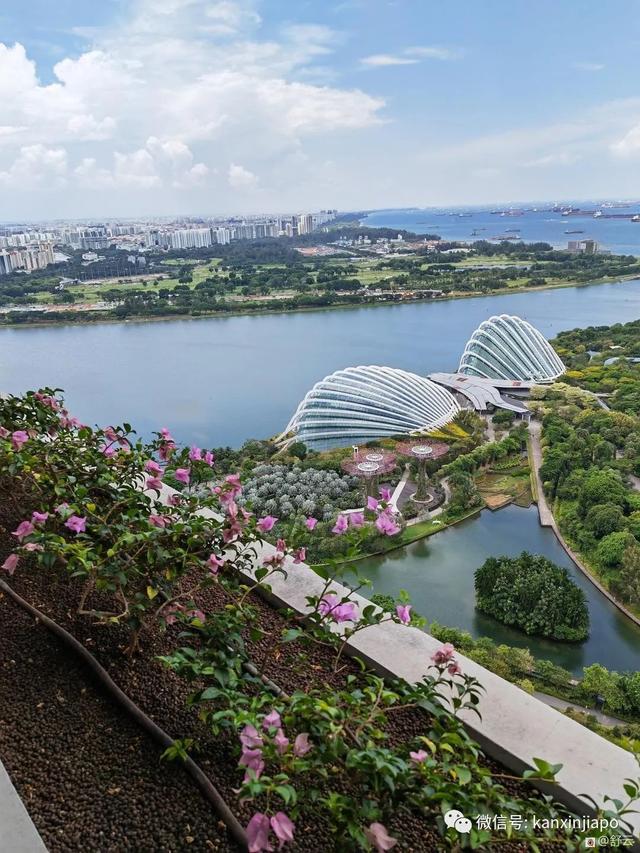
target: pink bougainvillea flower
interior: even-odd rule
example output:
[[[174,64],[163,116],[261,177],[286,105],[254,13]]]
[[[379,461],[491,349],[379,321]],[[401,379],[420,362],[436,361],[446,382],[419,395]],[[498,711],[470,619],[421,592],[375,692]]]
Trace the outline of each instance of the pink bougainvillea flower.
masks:
[[[402,623],[406,625],[410,624],[411,619],[411,615],[412,605],[408,604],[407,605],[397,604],[396,607],[396,612],[397,616]]]
[[[173,494],[168,497],[168,504],[173,507],[176,507],[180,505],[182,500],[181,496],[178,494]]]
[[[206,451],[203,456],[203,460],[209,467],[213,467],[215,459],[214,454],[210,451]]]
[[[150,477],[146,479],[145,488],[149,490],[154,490],[161,491],[163,486],[162,480],[157,477]]]
[[[80,517],[75,515],[71,515],[67,521],[65,522],[65,526],[77,534],[81,533],[86,531],[86,517]]]
[[[278,520],[278,518],[270,515],[260,518],[257,522],[256,526],[262,533],[266,533],[270,532]]]
[[[246,828],[247,841],[249,853],[268,853],[274,849],[269,841],[270,825],[269,819],[264,813],[257,813],[253,815]]]
[[[202,461],[202,449],[193,444],[190,449],[188,457],[191,461]]]
[[[273,741],[276,747],[278,754],[282,755],[286,752],[289,745],[289,740],[284,734],[282,728],[279,728],[276,733],[274,737]]]
[[[287,544],[285,540],[281,538],[278,538],[276,542],[276,546],[277,550],[284,553],[285,552],[287,548]]]
[[[424,750],[419,750],[417,751],[412,751],[409,753],[411,760],[417,764],[422,764],[430,755]]]
[[[245,749],[260,749],[263,744],[263,738],[255,727],[251,724],[246,724],[240,733],[239,737],[244,750]]]
[[[1,567],[4,570],[10,575],[13,575],[17,566],[19,562],[19,557],[15,554],[11,554],[6,558]]]
[[[342,535],[347,531],[348,527],[348,520],[346,516],[341,514],[337,518],[334,527],[332,528],[332,532],[337,535]]]
[[[32,522],[35,524],[45,523],[49,517],[49,513],[45,512],[42,513],[35,510],[32,514]]]
[[[318,523],[318,519],[314,517],[310,517],[306,519],[305,524],[308,530],[313,531],[317,524]]]
[[[0,438],[7,438],[10,434],[9,430],[2,426],[0,426]]]
[[[362,512],[357,512],[350,514],[349,519],[351,526],[356,527],[354,528],[359,528],[363,526],[365,522],[364,515]]]
[[[171,520],[164,516],[156,514],[149,514],[149,522],[154,526],[160,528],[166,528]]]
[[[455,649],[453,645],[449,643],[444,643],[432,656],[432,661],[437,665],[445,665],[453,661],[453,657],[455,652]]]
[[[318,608],[321,615],[329,617],[339,623],[350,621],[357,621],[358,617],[358,606],[351,602],[340,603],[337,595],[330,594],[323,597],[319,604]]]
[[[23,545],[23,549],[28,552],[44,552],[44,547],[37,543],[30,542]]]
[[[15,450],[19,452],[24,444],[30,439],[28,433],[23,430],[19,430],[12,433],[12,443]]]
[[[302,563],[306,558],[306,547],[300,547],[294,551],[293,556],[293,563],[298,564]]]
[[[310,751],[312,747],[309,741],[309,736],[306,732],[297,735],[294,742],[293,752],[296,757],[301,757]]]
[[[27,520],[23,520],[25,521],[20,522],[16,530],[12,532],[12,535],[18,538],[19,541],[21,541],[27,536],[28,536],[34,532],[35,528],[32,522]]]
[[[158,453],[161,459],[165,462],[169,460],[173,452],[176,448],[175,444],[171,442],[163,442],[158,450]]]
[[[259,749],[245,749],[242,753],[241,757],[239,761],[239,766],[246,767],[247,772],[245,774],[244,781],[246,782],[251,780],[252,776],[248,771],[253,771],[256,779],[259,778],[265,767],[265,763],[262,757],[262,751]]]
[[[225,565],[225,561],[212,553],[207,560],[207,564],[209,568],[211,574],[215,575],[218,574],[220,568],[221,568]]]
[[[106,438],[109,442],[116,442],[118,439],[118,435],[113,427],[107,426],[103,431]]]
[[[283,845],[288,842],[293,842],[295,825],[284,812],[277,812],[270,820],[271,827],[279,842],[279,849],[282,849]]]
[[[153,476],[156,477],[161,478],[163,473],[163,468],[154,460],[149,459],[145,464],[144,469]]]
[[[447,667],[447,670],[450,676],[460,675],[462,672],[461,666],[460,666],[459,662],[454,660],[449,663]]]
[[[117,452],[117,448],[110,444],[101,446],[100,451],[104,456],[108,458],[112,458]]]
[[[171,434],[168,428],[164,427],[160,430],[160,434],[163,441],[168,442],[174,442],[174,439]]]
[[[387,536],[393,536],[400,532],[400,528],[392,519],[389,515],[382,513],[376,520],[375,525],[379,532]]]
[[[381,499],[385,502],[390,502],[392,495],[392,490],[385,487],[380,487],[379,491]]]
[[[193,609],[189,611],[187,615],[191,617],[192,619],[196,619],[204,624],[206,620],[206,614],[201,610],[197,609]]]
[[[262,724],[265,729],[272,727],[276,728],[280,728],[282,724],[281,719],[279,714],[276,710],[272,710],[268,715],[264,717]]]
[[[370,510],[374,511],[378,509],[379,503],[379,502],[375,497],[369,496],[367,500],[367,509]]]
[[[385,853],[397,845],[397,839],[390,837],[385,827],[380,823],[373,821],[365,831],[365,835],[367,839],[378,853]]]
[[[174,475],[175,479],[184,484],[189,484],[190,478],[190,469],[183,468],[179,468],[175,470]]]
[[[225,482],[226,490],[230,492],[234,498],[242,492],[242,485],[240,481],[240,476],[237,472],[233,474],[230,474],[225,477]]]

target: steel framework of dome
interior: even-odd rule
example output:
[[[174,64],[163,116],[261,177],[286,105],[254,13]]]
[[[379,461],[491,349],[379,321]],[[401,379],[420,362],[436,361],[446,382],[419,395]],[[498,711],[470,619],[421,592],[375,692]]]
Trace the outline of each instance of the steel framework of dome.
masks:
[[[503,314],[498,316],[493,316],[481,323],[468,341],[460,361],[458,373],[495,380],[505,380],[547,382],[553,381],[565,372],[565,366],[543,335],[528,322],[516,316]]]
[[[364,443],[368,440],[386,436],[429,431],[448,424],[460,409],[452,393],[423,377],[403,370],[380,366],[357,366],[337,371],[314,385],[301,402],[282,435],[295,434],[296,438],[310,445]]]

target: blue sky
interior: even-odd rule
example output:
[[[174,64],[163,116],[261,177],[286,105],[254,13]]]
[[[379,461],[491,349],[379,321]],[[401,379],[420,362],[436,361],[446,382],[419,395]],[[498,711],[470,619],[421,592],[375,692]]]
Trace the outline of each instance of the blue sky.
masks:
[[[100,4],[69,0],[4,0],[0,12],[0,219],[299,210],[333,206],[343,209],[491,203],[529,200],[640,196],[640,3],[636,0],[535,0],[452,1],[405,0],[104,0]]]

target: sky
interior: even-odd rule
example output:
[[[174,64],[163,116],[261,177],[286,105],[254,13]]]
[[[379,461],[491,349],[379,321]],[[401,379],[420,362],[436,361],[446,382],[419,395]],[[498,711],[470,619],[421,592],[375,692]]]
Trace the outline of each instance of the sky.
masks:
[[[0,7],[0,221],[15,221],[65,218],[233,214],[489,204],[528,201],[640,197],[640,0],[438,0],[100,0],[2,0]]]

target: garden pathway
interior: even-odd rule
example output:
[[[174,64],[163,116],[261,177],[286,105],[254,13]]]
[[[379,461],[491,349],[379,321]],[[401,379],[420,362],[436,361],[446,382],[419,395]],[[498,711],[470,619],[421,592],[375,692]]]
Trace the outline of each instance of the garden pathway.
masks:
[[[546,704],[562,712],[567,708],[571,708],[577,711],[586,713],[593,716],[602,724],[608,726],[626,725],[625,721],[592,708],[588,708],[548,694],[538,691],[534,691],[533,695]]]

